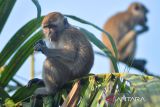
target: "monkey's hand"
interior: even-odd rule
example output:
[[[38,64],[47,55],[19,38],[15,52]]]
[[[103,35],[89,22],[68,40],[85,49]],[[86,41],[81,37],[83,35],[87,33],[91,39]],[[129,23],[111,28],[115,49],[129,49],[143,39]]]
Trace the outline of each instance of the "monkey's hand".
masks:
[[[34,51],[41,51],[43,54],[44,49],[47,48],[46,43],[42,40],[40,40],[36,42],[34,46]]]
[[[43,86],[44,88],[45,85],[43,81],[43,80],[36,78],[32,79],[31,79],[26,86],[29,87],[30,87],[34,84],[37,84],[39,86]]]
[[[147,25],[143,25],[141,30],[137,31],[137,33],[138,35],[145,32],[149,30],[149,27]]]

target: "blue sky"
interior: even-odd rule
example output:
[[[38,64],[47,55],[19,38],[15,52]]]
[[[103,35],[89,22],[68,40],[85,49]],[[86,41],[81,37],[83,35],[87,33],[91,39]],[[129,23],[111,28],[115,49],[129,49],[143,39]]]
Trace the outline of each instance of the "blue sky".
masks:
[[[99,26],[101,28],[106,21],[106,20],[117,12],[125,10],[131,3],[135,1],[135,0],[101,0],[39,0],[40,4],[42,7],[42,15],[45,15],[49,13],[49,12],[58,11],[64,14],[69,14],[74,15],[89,21]],[[160,15],[159,10],[160,12],[160,1],[158,0],[136,0],[144,4],[149,10],[148,19],[149,31],[139,36],[138,41],[138,46],[136,54],[136,58],[143,58],[147,60],[148,61],[147,66],[148,70],[153,73],[160,75],[160,57],[159,59],[160,53],[160,47],[159,49],[160,43],[160,21],[159,19]],[[7,42],[18,29],[31,19],[36,17],[37,13],[36,8],[33,3],[29,0],[17,0],[17,2],[0,36],[0,49],[1,51]],[[99,56],[95,55],[95,62],[93,67],[91,71],[93,73],[105,73],[109,72],[109,60],[106,58]],[[30,73],[29,75],[30,67],[30,57],[19,70],[18,74],[14,77],[18,79],[23,83],[26,83],[30,78]],[[43,62],[45,58],[42,54],[38,53],[40,54],[36,54],[36,63],[35,67],[36,71],[36,77],[41,77],[41,71]],[[69,19],[69,22],[74,25],[83,27],[95,34],[97,38],[101,39],[101,32],[89,26],[85,25],[79,23]],[[121,64],[120,64],[120,71],[124,72],[125,65]],[[134,73],[138,73],[136,70],[132,69],[128,72]],[[23,77],[27,80],[23,80],[19,77]],[[93,46],[95,50],[99,50],[94,46]]]

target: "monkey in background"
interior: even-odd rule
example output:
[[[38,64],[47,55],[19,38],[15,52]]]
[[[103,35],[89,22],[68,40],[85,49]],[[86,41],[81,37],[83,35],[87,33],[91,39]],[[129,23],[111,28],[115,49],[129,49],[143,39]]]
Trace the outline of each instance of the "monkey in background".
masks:
[[[93,65],[94,60],[94,56],[92,47],[90,43],[82,32],[78,29],[70,25],[65,17],[61,13],[57,12],[52,12],[45,16],[42,22],[43,33],[44,33],[45,38],[49,44],[48,48],[45,42],[41,40],[37,42],[35,46],[34,47],[35,51],[39,51],[41,52],[47,57],[45,61],[44,60],[43,72],[42,76],[43,80],[35,78],[35,79],[29,81],[28,86],[30,86],[34,83],[42,84],[46,87],[39,88],[36,90],[34,94],[39,95],[54,95],[58,88],[62,87],[65,83],[69,81],[83,76],[88,74],[91,69]]]
[[[112,37],[116,45],[118,52],[118,60],[132,67],[134,67],[142,71],[146,70],[145,69],[144,67],[146,63],[146,61],[142,59],[132,59],[132,61],[130,61],[135,55],[136,50],[137,46],[137,36],[142,33],[148,31],[148,26],[146,25],[147,19],[146,14],[147,16],[148,10],[143,4],[136,2],[130,5],[127,10],[119,13],[111,17],[104,25],[104,30],[108,32]],[[104,44],[109,48],[113,55],[114,55],[113,50],[111,44],[109,40],[105,34],[102,34],[102,39]],[[137,25],[141,26],[141,30],[137,31],[135,29],[136,26],[139,26]],[[111,66],[111,71],[114,72],[112,65]]]

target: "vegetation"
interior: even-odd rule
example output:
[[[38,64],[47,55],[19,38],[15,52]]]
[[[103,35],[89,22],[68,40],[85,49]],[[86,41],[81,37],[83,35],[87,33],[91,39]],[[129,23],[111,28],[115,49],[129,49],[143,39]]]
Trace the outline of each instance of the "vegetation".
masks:
[[[38,12],[37,13],[37,18],[31,20],[19,29],[11,38],[5,46],[0,53],[0,107],[4,106],[9,107],[19,107],[23,106],[25,107],[29,107],[33,106],[38,107],[42,106],[47,107],[57,107],[61,105],[64,107],[72,107],[76,106],[81,107],[89,107],[87,106],[95,107],[116,106],[120,107],[120,106],[124,107],[133,106],[135,107],[140,106],[152,106],[157,107],[160,103],[159,99],[160,84],[160,80],[154,77],[129,74],[118,73],[117,60],[116,61],[117,54],[117,50],[115,46],[114,42],[109,34],[97,26],[76,16],[68,15],[64,15],[67,17],[77,21],[84,24],[87,24],[102,32],[106,33],[106,36],[108,36],[112,44],[116,57],[114,57],[105,45],[101,41],[97,39],[95,35],[89,31],[83,28],[80,29],[94,45],[101,49],[104,53],[104,54],[110,58],[112,62],[117,73],[113,74],[109,74],[89,75],[85,77],[72,81],[67,84],[61,89],[59,91],[55,96],[46,96],[41,99],[36,99],[32,94],[35,89],[40,87],[34,84],[32,88],[28,88],[19,83],[18,81],[13,79],[13,78],[26,59],[33,54],[33,44],[37,41],[42,38],[42,31],[38,29],[40,28],[40,23],[43,18],[40,13],[41,13],[41,9],[39,4],[36,0],[32,0],[37,7]],[[17,0],[0,0],[0,34],[6,22],[13,7]],[[16,86],[11,86],[8,82],[12,81],[16,83]],[[9,92],[15,90],[17,91],[11,96],[9,94]],[[124,99],[124,95],[126,96]],[[137,97],[137,99],[134,98]]]

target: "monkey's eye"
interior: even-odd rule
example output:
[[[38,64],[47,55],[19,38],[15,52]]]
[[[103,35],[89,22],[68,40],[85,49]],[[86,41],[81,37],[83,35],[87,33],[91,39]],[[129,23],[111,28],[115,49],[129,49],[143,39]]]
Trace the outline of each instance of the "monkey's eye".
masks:
[[[136,12],[137,11],[141,9],[140,8],[137,4],[135,7]]]
[[[56,28],[58,26],[54,24],[49,24],[48,28]]]
[[[58,26],[54,24],[47,24],[49,25],[44,25],[43,28],[56,28]]]
[[[47,28],[47,25],[44,25],[43,28]]]

